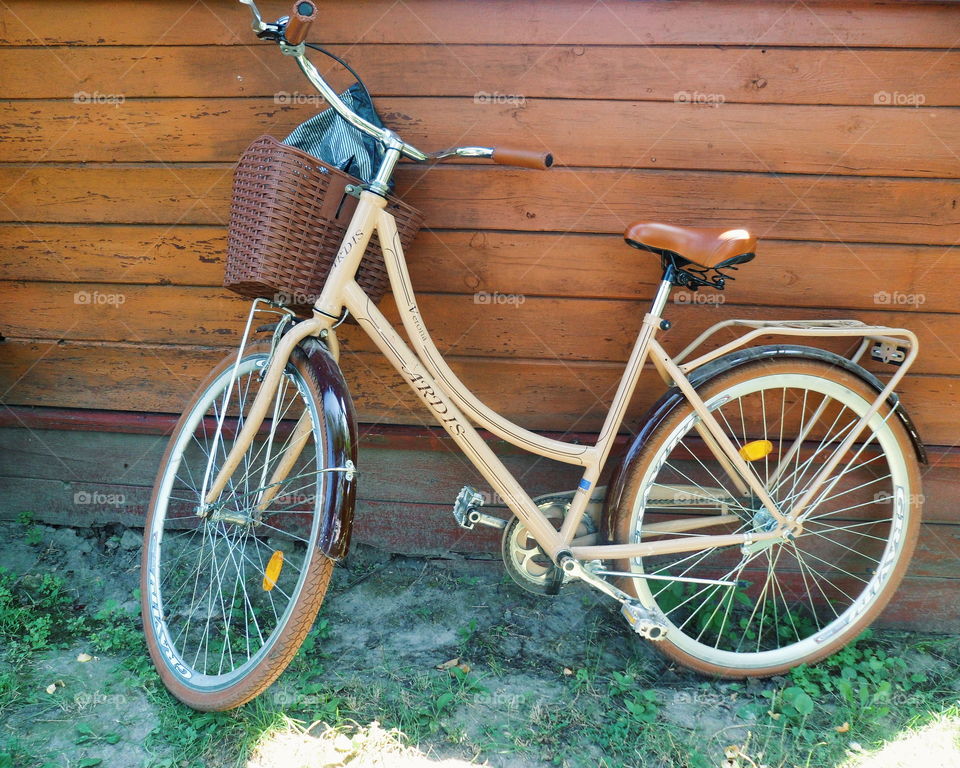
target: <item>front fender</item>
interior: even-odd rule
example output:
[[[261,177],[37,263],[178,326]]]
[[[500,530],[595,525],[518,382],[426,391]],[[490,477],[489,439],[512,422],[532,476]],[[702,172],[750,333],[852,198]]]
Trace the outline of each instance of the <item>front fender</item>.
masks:
[[[697,388],[720,375],[757,360],[800,358],[820,360],[843,368],[854,374],[880,393],[885,387],[876,376],[848,358],[820,348],[795,345],[765,345],[738,350],[718,358],[694,370],[689,377],[691,384]],[[686,400],[683,395],[675,385],[667,391],[647,412],[640,422],[639,428],[627,452],[610,481],[610,488],[605,501],[602,527],[609,540],[612,514],[620,505],[625,481],[630,468],[636,461],[644,444],[657,426],[678,406]],[[895,412],[909,435],[920,463],[927,464],[926,450],[910,417],[900,403]],[[898,404],[899,398],[894,392],[887,400],[892,407]]]
[[[357,434],[356,417],[353,402],[339,366],[322,343],[316,339],[309,337],[298,345],[315,371],[320,388],[320,401],[318,405],[325,425],[322,462],[324,467],[344,467],[348,460],[357,465]],[[317,545],[325,555],[336,560],[345,556],[349,548],[356,496],[356,473],[348,477],[346,472],[330,472],[325,474],[326,480],[323,484],[322,515]]]

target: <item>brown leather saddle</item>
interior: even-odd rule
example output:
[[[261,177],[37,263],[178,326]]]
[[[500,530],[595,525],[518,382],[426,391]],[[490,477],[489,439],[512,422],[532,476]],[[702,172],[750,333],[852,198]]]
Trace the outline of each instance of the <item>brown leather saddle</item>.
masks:
[[[673,263],[675,267],[681,268],[689,264],[708,270],[723,269],[748,262],[755,257],[756,237],[744,229],[702,228],[683,227],[654,222],[639,221],[632,224],[626,229],[624,236],[627,243],[633,247],[657,254]]]

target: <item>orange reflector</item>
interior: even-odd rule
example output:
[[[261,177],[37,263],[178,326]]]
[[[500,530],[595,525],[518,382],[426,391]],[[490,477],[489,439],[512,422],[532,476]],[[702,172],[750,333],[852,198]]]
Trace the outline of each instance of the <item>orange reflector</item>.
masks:
[[[772,452],[773,448],[772,443],[767,440],[758,440],[745,444],[739,451],[740,456],[745,460],[751,462],[764,458]]]
[[[278,578],[283,565],[283,552],[277,549],[272,555],[267,565],[262,584],[262,588],[266,591],[271,591],[274,587]]]

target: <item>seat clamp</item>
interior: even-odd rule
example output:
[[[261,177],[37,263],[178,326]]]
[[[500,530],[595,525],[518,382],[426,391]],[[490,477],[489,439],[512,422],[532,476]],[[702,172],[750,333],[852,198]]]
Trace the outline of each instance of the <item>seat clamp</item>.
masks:
[[[643,320],[643,324],[650,326],[655,329],[660,328],[662,319],[660,316],[650,313],[646,313]]]

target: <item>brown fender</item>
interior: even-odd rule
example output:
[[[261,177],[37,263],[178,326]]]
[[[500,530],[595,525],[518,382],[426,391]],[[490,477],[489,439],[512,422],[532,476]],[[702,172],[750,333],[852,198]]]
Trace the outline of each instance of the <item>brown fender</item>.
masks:
[[[356,417],[353,402],[339,366],[322,343],[314,338],[307,338],[299,345],[316,373],[320,386],[321,401],[319,405],[326,428],[323,443],[323,467],[344,467],[348,460],[357,465],[357,434]],[[356,473],[349,478],[345,472],[328,472],[323,487],[322,512],[323,516],[318,537],[318,547],[329,557],[338,561],[348,553],[352,528],[356,494]]]

